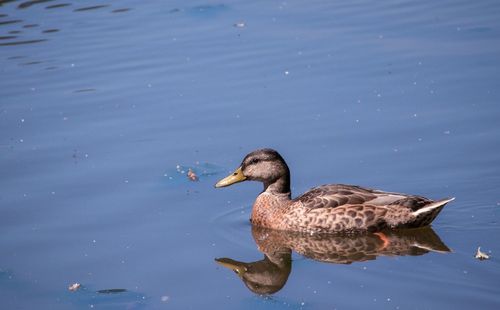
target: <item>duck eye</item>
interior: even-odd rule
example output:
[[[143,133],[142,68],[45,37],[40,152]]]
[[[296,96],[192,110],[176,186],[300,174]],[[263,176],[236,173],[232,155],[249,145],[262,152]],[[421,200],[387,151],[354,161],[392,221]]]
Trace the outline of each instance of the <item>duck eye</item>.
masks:
[[[255,164],[259,162],[260,160],[257,158],[255,158],[251,160],[250,164]]]

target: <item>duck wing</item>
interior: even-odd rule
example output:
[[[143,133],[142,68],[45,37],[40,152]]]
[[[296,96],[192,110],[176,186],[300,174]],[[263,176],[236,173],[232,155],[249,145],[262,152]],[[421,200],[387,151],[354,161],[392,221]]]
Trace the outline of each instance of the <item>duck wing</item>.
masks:
[[[339,206],[356,205],[362,205],[383,206],[396,205],[410,209],[413,211],[420,209],[432,202],[432,200],[419,196],[388,192],[360,187],[361,186],[338,184],[329,184],[316,187],[294,199],[294,202],[301,202],[303,206],[310,209],[325,208],[334,208]]]

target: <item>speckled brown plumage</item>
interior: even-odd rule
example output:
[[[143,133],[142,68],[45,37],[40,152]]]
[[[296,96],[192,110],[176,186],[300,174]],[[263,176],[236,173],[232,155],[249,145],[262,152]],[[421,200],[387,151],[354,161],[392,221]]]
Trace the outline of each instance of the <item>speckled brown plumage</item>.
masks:
[[[245,180],[254,180],[263,182],[264,190],[257,198],[253,206],[251,222],[255,225],[281,230],[318,233],[348,231],[376,231],[386,228],[409,228],[425,226],[430,224],[446,204],[454,198],[435,201],[419,196],[380,191],[352,185],[337,184],[323,185],[315,188],[291,200],[290,185],[290,173],[287,165],[281,156],[276,151],[269,149],[263,149],[252,152],[245,157],[240,167],[235,173],[217,183],[216,187],[226,186]]]

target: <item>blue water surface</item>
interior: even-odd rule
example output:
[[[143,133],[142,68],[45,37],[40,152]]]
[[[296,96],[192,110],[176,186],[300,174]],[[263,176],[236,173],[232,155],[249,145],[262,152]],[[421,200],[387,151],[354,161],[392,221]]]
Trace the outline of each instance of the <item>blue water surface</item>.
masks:
[[[20,1],[0,1],[0,298],[4,309],[210,309],[497,309],[500,305],[500,226],[500,3],[496,1],[137,1]],[[228,257],[250,262],[263,258],[253,238],[248,220],[252,204],[262,185],[248,182],[217,191],[212,184],[237,167],[245,154],[259,147],[275,147],[291,167],[293,196],[319,184],[346,183],[437,198],[456,197],[432,224],[435,231],[452,252],[447,254],[433,252],[418,256],[392,256],[345,264],[325,263],[293,253],[293,267],[285,287],[273,295],[261,296],[250,292],[233,273],[217,264],[213,258]],[[478,246],[491,257],[482,262],[473,258]],[[84,288],[70,293],[68,285],[79,282]],[[186,177],[189,168],[200,178],[196,182]],[[115,293],[98,293],[98,290],[125,289]]]

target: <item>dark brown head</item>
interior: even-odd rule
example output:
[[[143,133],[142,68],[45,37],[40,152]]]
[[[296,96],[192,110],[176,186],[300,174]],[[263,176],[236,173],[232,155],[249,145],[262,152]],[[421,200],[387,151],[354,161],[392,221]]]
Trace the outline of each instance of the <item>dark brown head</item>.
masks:
[[[218,182],[215,186],[216,188],[223,187],[247,180],[259,181],[264,183],[264,191],[269,191],[277,193],[290,193],[290,175],[289,168],[280,154],[276,151],[272,149],[259,149],[246,155],[240,166],[235,172]]]

